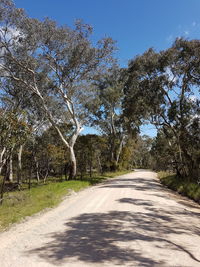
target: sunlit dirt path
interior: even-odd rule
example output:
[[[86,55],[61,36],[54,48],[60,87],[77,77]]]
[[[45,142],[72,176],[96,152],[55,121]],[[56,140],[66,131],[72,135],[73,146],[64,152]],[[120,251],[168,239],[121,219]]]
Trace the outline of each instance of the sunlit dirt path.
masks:
[[[140,170],[108,181],[103,184],[84,190],[67,198],[57,207],[43,214],[35,216],[0,235],[0,267],[63,266],[71,267],[96,266],[141,266],[150,267],[154,266],[163,267],[185,267],[200,266],[200,207],[191,201],[184,199],[164,188],[158,182],[154,172]]]

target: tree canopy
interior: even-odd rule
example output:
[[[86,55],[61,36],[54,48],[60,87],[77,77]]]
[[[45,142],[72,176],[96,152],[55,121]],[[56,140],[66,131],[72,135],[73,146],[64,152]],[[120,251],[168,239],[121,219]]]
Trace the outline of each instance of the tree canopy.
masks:
[[[124,115],[129,118],[130,123],[136,119],[141,120],[147,118],[159,129],[163,132],[174,155],[173,164],[175,164],[179,174],[185,176],[198,177],[199,173],[199,164],[200,160],[199,155],[200,142],[199,137],[200,130],[199,119],[199,84],[200,40],[195,40],[189,41],[182,39],[177,39],[171,48],[157,53],[152,49],[150,49],[142,55],[137,57],[131,61],[127,70],[127,80],[125,88]],[[140,105],[136,105],[139,101]]]

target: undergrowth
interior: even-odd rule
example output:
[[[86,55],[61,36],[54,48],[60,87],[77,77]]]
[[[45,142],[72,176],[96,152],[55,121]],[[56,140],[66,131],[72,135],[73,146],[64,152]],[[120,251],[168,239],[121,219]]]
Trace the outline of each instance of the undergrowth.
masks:
[[[200,186],[198,183],[192,182],[177,176],[174,174],[167,172],[160,172],[159,171],[158,176],[162,184],[175,191],[176,191],[182,195],[189,197],[191,199],[192,199],[197,202],[200,203]]]

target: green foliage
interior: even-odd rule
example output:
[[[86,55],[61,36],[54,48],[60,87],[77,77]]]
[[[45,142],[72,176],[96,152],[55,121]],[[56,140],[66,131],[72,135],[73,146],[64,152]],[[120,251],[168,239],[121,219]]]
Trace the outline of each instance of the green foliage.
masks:
[[[111,68],[106,71],[103,75],[98,75],[94,83],[94,87],[96,91],[96,96],[95,100],[87,104],[86,107],[90,113],[90,117],[91,125],[97,128],[106,137],[107,141],[106,161],[103,167],[112,171],[121,168],[122,162],[122,152],[126,145],[128,145],[129,136],[125,127],[124,126],[124,122],[122,114],[122,103],[124,95],[123,92],[124,83],[123,78],[124,70],[119,68],[115,63]]]
[[[192,182],[189,181],[180,177],[177,177],[175,174],[166,172],[159,172],[158,175],[162,184],[166,185],[169,188],[177,192],[194,200],[199,203],[200,203],[200,185],[196,183]]]
[[[191,179],[197,179],[200,174],[200,159],[199,155],[200,147],[200,137],[199,133],[200,129],[199,85],[200,77],[199,69],[200,59],[200,40],[194,40],[188,41],[183,39],[177,39],[171,48],[160,52],[156,52],[152,49],[150,49],[140,56],[138,56],[130,62],[127,72],[125,86],[124,111],[124,116],[129,122],[129,126],[133,125],[137,120],[141,121],[148,118],[159,130],[158,137],[154,146],[154,150],[160,146],[162,142],[165,144],[163,148],[166,152],[167,160],[167,165],[174,165],[178,175],[185,177],[191,177]],[[162,153],[161,148],[156,154]],[[160,156],[161,165],[163,165],[162,161]],[[156,161],[159,163],[157,157]]]
[[[57,131],[57,136],[63,143],[69,152],[70,170],[69,174],[72,179],[76,176],[76,158],[74,152],[74,146],[78,137],[89,117],[85,105],[95,99],[95,93],[93,89],[92,82],[97,73],[102,75],[112,62],[112,54],[115,48],[114,41],[110,38],[104,38],[100,40],[95,44],[91,40],[92,28],[89,24],[85,24],[80,20],[76,21],[74,27],[60,26],[54,21],[47,18],[41,21],[37,19],[32,19],[20,9],[17,9],[12,2],[8,0],[6,5],[1,0],[0,7],[2,14],[0,17],[1,31],[0,45],[3,49],[1,55],[1,74],[0,81],[2,89],[10,96],[22,96],[26,91],[31,108],[28,109],[30,113],[35,109],[37,114],[44,114],[45,118]],[[16,103],[23,108],[23,100]],[[71,125],[70,134],[67,125]]]
[[[101,136],[90,134],[86,134],[88,135],[83,135],[79,137],[75,146],[75,150],[77,157],[78,168],[78,172],[81,176],[82,178],[89,173],[91,177],[94,171],[97,172],[101,173],[102,171],[102,167],[104,159],[103,159],[102,155],[105,148],[105,138]]]
[[[133,148],[133,154],[132,159],[133,163],[133,167],[138,168],[148,168],[148,169],[153,167],[152,158],[152,156],[150,152],[152,148],[153,141],[154,140],[146,135],[142,135],[144,136],[138,136],[135,142],[135,146]]]
[[[31,133],[31,129],[27,124],[25,120],[25,116],[21,116],[21,118],[18,117],[18,113],[17,110],[12,111],[8,111],[0,109],[0,127],[1,131],[0,140],[0,147],[6,146],[8,149],[14,145],[16,145],[23,144],[27,137]],[[23,114],[24,113],[20,114],[23,115]]]

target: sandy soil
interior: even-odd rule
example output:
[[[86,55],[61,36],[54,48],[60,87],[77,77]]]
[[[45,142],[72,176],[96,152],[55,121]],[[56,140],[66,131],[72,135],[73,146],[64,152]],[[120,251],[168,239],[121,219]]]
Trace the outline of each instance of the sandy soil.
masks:
[[[155,173],[140,170],[111,180],[105,183],[82,191],[67,198],[56,208],[42,214],[32,217],[27,221],[13,227],[0,235],[0,267],[8,267],[65,266],[69,267],[112,266],[142,266],[149,267],[156,266],[191,267],[200,266],[200,210],[199,206],[190,201],[180,197],[161,186],[158,182]]]

